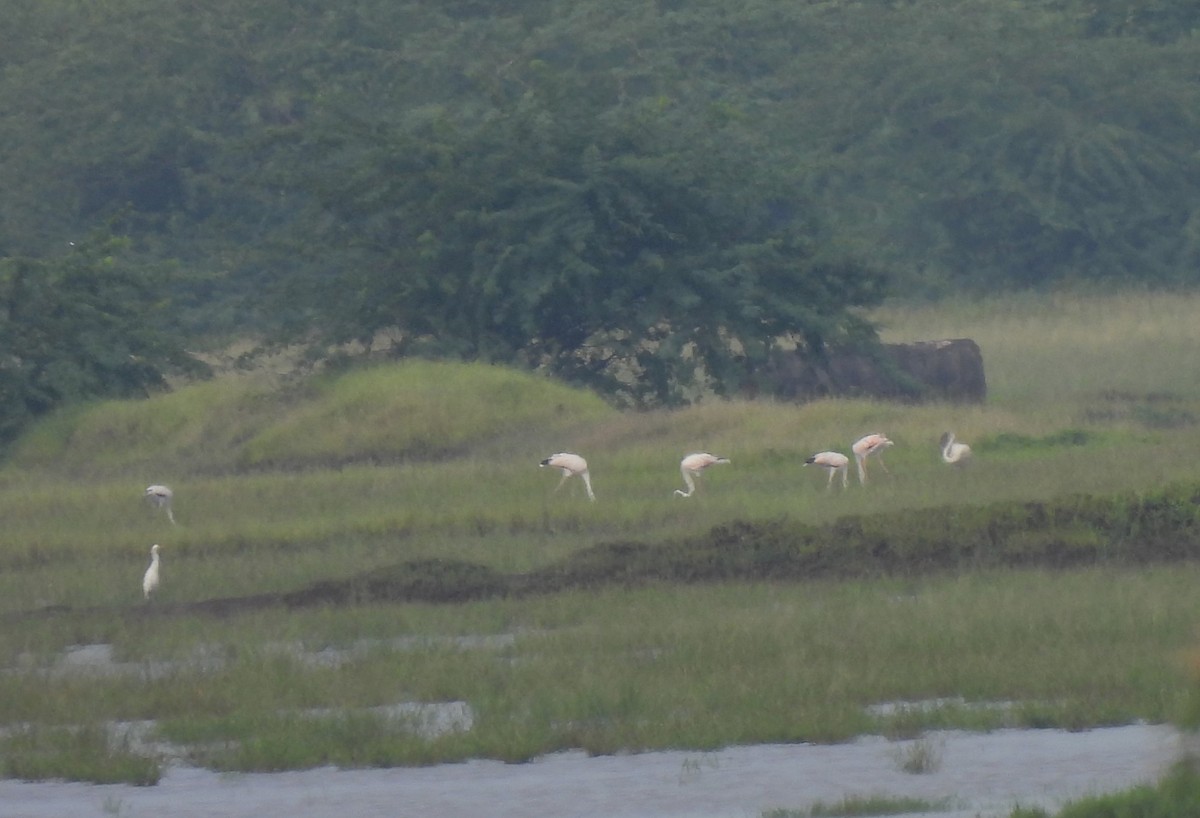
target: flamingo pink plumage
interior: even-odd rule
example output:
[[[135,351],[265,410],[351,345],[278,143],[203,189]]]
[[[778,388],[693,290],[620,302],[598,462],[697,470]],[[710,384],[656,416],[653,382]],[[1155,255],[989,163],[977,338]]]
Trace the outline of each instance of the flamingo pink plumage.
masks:
[[[676,496],[689,497],[695,493],[696,489],[695,480],[702,471],[713,465],[730,463],[730,459],[705,452],[700,452],[686,455],[680,463],[681,474],[687,487],[686,491],[678,489],[674,491]]]
[[[540,462],[540,467],[549,467],[558,469],[562,472],[562,477],[554,491],[558,491],[569,477],[578,475],[584,483],[589,500],[595,502],[595,496],[592,488],[587,461],[582,456],[572,453],[562,452],[553,454]]]
[[[882,434],[878,433],[872,433],[862,437],[853,444],[852,449],[855,457],[860,484],[865,484],[867,480],[866,458],[874,454],[884,472],[889,473],[882,459],[882,451],[893,445],[892,441]]]
[[[848,469],[849,459],[846,455],[832,451],[822,451],[806,459],[804,465],[817,465],[829,471],[829,478],[827,482],[827,490],[831,487],[835,477],[840,471],[843,490],[848,486]]]

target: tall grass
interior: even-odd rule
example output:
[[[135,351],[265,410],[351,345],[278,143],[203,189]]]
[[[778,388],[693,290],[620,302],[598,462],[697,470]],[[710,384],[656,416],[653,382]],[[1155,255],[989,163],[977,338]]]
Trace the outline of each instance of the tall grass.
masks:
[[[908,341],[933,338],[970,337],[980,345],[984,357],[991,404],[1013,407],[1026,414],[1030,410],[1077,409],[1109,392],[1134,396],[1172,396],[1190,400],[1200,397],[1200,359],[1194,352],[1200,342],[1200,322],[1194,320],[1200,299],[1197,293],[1153,292],[1098,293],[1081,289],[1052,293],[1034,293],[997,298],[957,299],[925,305],[897,304],[876,311],[871,317],[882,325],[885,341]]]

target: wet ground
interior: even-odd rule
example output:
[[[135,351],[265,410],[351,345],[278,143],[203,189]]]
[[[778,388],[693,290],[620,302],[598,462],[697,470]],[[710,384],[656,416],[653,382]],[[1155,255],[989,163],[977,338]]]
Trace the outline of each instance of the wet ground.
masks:
[[[590,758],[581,753],[561,753],[520,765],[480,761],[412,769],[338,771],[331,769],[269,774],[219,774],[188,767],[171,767],[156,787],[0,781],[0,816],[7,818],[146,816],[249,818],[283,815],[293,818],[480,818],[592,818],[748,818],[779,807],[806,811],[815,803],[834,804],[851,797],[919,798],[939,807],[936,812],[914,814],[961,818],[1007,816],[1015,805],[1052,808],[1087,795],[1118,791],[1157,780],[1182,753],[1180,734],[1166,726],[1135,725],[1078,732],[1051,730],[1005,730],[982,734],[957,732],[933,733],[914,741],[895,742],[873,737],[842,745],[770,745],[734,748],[712,753],[668,752]],[[904,762],[918,754],[932,760],[928,773],[904,772]]]

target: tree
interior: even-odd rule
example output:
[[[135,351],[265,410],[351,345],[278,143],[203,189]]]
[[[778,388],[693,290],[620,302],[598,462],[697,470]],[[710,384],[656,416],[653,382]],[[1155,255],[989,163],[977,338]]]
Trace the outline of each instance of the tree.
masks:
[[[160,277],[119,261],[118,255],[126,242],[98,234],[72,247],[66,255],[56,259],[0,258],[0,412],[0,443],[9,443],[26,423],[64,404],[96,398],[124,398],[142,396],[167,387],[165,376],[169,371],[202,376],[208,369],[154,324],[154,316],[163,308]]]
[[[848,260],[826,257],[783,180],[769,178],[744,150],[742,126],[710,121],[681,123],[655,106],[631,106],[614,115],[602,88],[554,76],[523,96],[511,109],[494,112],[475,125],[438,119],[411,127],[345,127],[320,147],[327,161],[306,183],[321,207],[310,221],[304,245],[329,247],[320,272],[294,278],[285,301],[304,303],[324,342],[371,341],[381,330],[399,328],[399,352],[432,354],[524,365],[598,388],[635,405],[680,403],[700,389],[728,393],[743,383],[776,345],[788,343],[817,354],[830,344],[874,338],[872,329],[851,310],[882,297],[882,277]]]

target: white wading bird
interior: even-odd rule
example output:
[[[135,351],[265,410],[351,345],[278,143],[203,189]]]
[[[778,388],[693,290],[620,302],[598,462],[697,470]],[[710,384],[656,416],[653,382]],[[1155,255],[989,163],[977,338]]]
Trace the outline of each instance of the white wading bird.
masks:
[[[970,446],[964,443],[956,442],[954,433],[948,431],[942,435],[939,446],[942,459],[945,463],[953,465],[964,465],[972,458],[972,452]]]
[[[154,544],[151,549],[151,561],[143,577],[142,586],[144,597],[147,601],[157,592],[160,582],[160,545]]]
[[[595,497],[590,480],[588,465],[585,459],[577,454],[569,453],[556,453],[541,461],[540,467],[550,467],[559,469],[562,473],[562,477],[554,491],[558,491],[569,477],[576,475],[581,477],[586,489],[588,499],[595,502]]]
[[[677,496],[690,497],[695,493],[696,489],[695,479],[699,476],[702,471],[715,464],[730,464],[730,459],[703,452],[690,454],[683,458],[680,464],[681,475],[687,487],[686,491],[678,489],[673,493]]]
[[[155,484],[148,486],[145,490],[145,496],[154,507],[164,509],[167,516],[170,521],[175,525],[175,520],[171,506],[173,497],[173,492],[168,486]]]
[[[885,436],[878,433],[872,433],[861,438],[853,444],[852,449],[855,457],[860,484],[866,484],[867,477],[866,459],[872,455],[876,455],[880,466],[885,473],[889,473],[882,459],[882,451],[894,444]]]
[[[827,490],[831,487],[835,477],[840,471],[843,490],[848,486],[848,470],[849,458],[842,453],[831,451],[823,451],[806,459],[804,465],[816,465],[828,470],[829,476],[827,483]]]

